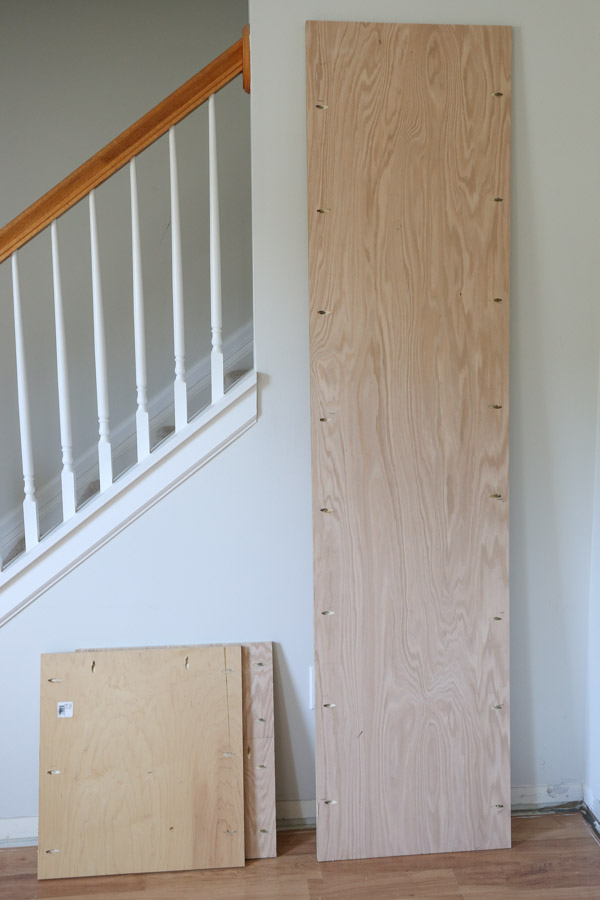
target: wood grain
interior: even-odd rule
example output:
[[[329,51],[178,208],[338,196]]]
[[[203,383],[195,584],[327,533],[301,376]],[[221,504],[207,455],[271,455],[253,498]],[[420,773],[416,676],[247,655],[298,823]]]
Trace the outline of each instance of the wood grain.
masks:
[[[245,853],[246,859],[269,858],[277,855],[275,776],[273,672],[273,646],[271,642],[249,642],[241,644],[242,662],[242,708],[244,747],[243,759],[244,775],[244,815]],[[122,652],[133,648],[120,648]]]
[[[0,263],[25,244],[126,164],[135,156],[148,147],[220,89],[242,72],[245,58],[245,78],[249,81],[249,56],[244,57],[243,39],[241,38],[117,137],[0,230]]]
[[[89,651],[42,655],[41,692],[39,850],[38,877],[42,879],[244,865],[242,691],[241,648],[236,646]],[[57,718],[57,702],[73,702],[73,718]]]
[[[273,673],[273,661],[272,644],[268,642],[242,643],[243,732],[244,736],[244,787],[245,851],[246,859],[275,857],[277,852],[275,778],[274,727]]]
[[[465,898],[486,900],[600,900],[600,857],[597,844],[589,832],[581,815],[575,811],[567,815],[545,815],[531,820],[513,819],[513,849],[476,853],[461,853],[328,863],[316,863],[314,831],[283,832],[280,836],[280,854],[278,858],[257,861],[241,869],[111,877],[36,883],[36,848],[0,851],[0,900],[29,900],[33,897],[78,900],[93,896],[95,900],[130,899],[143,895],[144,900],[190,900],[195,897],[217,900],[382,900]],[[471,883],[470,874],[478,870],[476,883]]]
[[[307,110],[317,738],[318,855],[320,860],[507,847],[510,843],[508,596],[508,313],[511,28],[308,22],[307,27]]]

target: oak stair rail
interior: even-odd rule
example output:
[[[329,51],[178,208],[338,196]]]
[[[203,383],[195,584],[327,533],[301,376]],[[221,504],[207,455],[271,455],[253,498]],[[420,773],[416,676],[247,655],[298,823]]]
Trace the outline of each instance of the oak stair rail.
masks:
[[[224,396],[219,208],[215,112],[215,94],[241,73],[245,92],[250,93],[250,59],[249,26],[245,26],[241,38],[0,230],[0,264],[11,258],[16,358],[18,408],[24,490],[23,512],[26,553],[40,541],[35,481],[19,273],[18,250],[49,227],[52,260],[60,435],[62,454],[61,483],[63,522],[76,515],[75,479],[71,433],[71,416],[57,220],[86,196],[89,202],[94,348],[98,420],[98,449],[100,494],[113,484],[103,303],[99,258],[95,189],[129,163],[133,283],[134,347],[137,398],[136,431],[138,464],[150,455],[150,434],[147,393],[144,309],[136,165],[136,156],[168,132],[171,203],[171,246],[175,371],[174,390],[175,428],[176,433],[188,424],[186,380],[179,197],[175,126],[207,100],[209,105],[210,254],[211,321],[211,403]]]

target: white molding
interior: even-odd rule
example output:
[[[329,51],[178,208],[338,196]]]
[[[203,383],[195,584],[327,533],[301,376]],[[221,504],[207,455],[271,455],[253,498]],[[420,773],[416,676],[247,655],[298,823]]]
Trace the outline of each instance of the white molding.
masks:
[[[596,819],[600,821],[600,790],[596,790],[589,786],[584,784],[583,789],[583,801]]]
[[[257,421],[257,374],[253,371],[241,378],[222,399],[202,412],[183,428],[156,448],[149,457],[126,472],[108,489],[95,497],[66,522],[59,526],[31,551],[16,560],[0,574],[0,627],[27,606],[179,485],[252,426]]]
[[[135,414],[132,407],[132,415],[111,429],[111,439],[114,471],[121,472],[135,461],[137,444]],[[247,369],[252,368],[253,340],[253,324],[250,320],[223,341],[226,375],[242,366]],[[188,406],[192,409],[197,408],[201,401],[202,394],[206,392],[206,399],[210,404],[211,372],[210,354],[207,354],[187,370]],[[36,491],[41,522],[59,523],[62,519],[62,489],[60,472],[55,477]],[[156,432],[163,427],[174,424],[173,387],[171,382],[149,400],[148,407],[152,432]],[[23,536],[23,521],[22,504],[20,503],[0,518],[0,560],[5,557]],[[95,443],[74,460],[73,466],[80,494],[97,477],[98,467],[97,443]]]
[[[38,816],[33,817],[26,817],[8,818],[0,819],[0,848],[5,848],[27,846],[36,846],[38,838]]]
[[[540,809],[559,806],[566,803],[574,803],[583,801],[583,785],[581,781],[571,781],[554,784],[531,786],[512,786],[511,791],[511,808],[515,811],[531,809]]]

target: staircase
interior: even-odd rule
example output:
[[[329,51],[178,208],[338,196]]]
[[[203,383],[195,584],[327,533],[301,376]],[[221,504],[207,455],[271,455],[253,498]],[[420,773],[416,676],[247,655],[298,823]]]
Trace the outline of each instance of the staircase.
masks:
[[[249,27],[245,27],[242,38],[7,225],[0,230],[0,268],[9,271],[14,317],[16,388],[24,495],[20,522],[12,510],[0,509],[0,540],[3,546],[0,575],[0,627],[251,427],[257,419],[257,379],[252,363],[252,322],[223,337],[220,220],[216,127],[216,93],[240,74],[247,93],[250,89]],[[168,169],[170,212],[170,260],[174,378],[172,386],[149,399],[141,219],[138,192],[138,161],[162,136],[168,137]],[[180,172],[178,167],[179,123],[206,102],[208,109],[210,276],[210,351],[205,356],[194,346],[195,364],[187,366],[183,282]],[[131,284],[121,289],[133,303],[133,341],[131,367],[135,372],[135,384],[119,385],[119,391],[132,391],[135,396],[136,415],[111,429],[103,281],[107,268],[103,259],[96,190],[128,167],[129,216],[131,228]],[[48,246],[51,268],[57,372],[46,375],[57,380],[61,473],[37,491],[26,346],[29,341],[23,312],[25,247],[38,238]],[[68,363],[72,355],[65,311],[61,258],[70,257],[59,237],[59,222],[82,201],[85,207],[93,326],[93,368],[95,380],[98,440],[96,449],[74,459],[73,434],[77,424],[72,414],[75,379]]]

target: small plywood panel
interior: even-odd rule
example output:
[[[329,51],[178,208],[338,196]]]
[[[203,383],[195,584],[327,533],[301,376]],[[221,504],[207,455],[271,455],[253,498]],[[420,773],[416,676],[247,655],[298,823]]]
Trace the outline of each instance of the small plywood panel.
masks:
[[[91,651],[42,655],[41,675],[40,788],[38,878],[51,878],[240,866],[244,865],[243,757],[241,648],[237,646],[190,647]]]
[[[324,21],[307,23],[307,101],[311,388],[315,613],[318,851],[319,860],[506,847],[510,845],[508,590],[508,485],[509,195],[511,29],[503,27],[378,24]]]
[[[242,667],[244,754],[244,783],[245,847],[246,859],[275,857],[277,853],[276,822],[273,681],[273,652],[271,642],[242,644]]]

